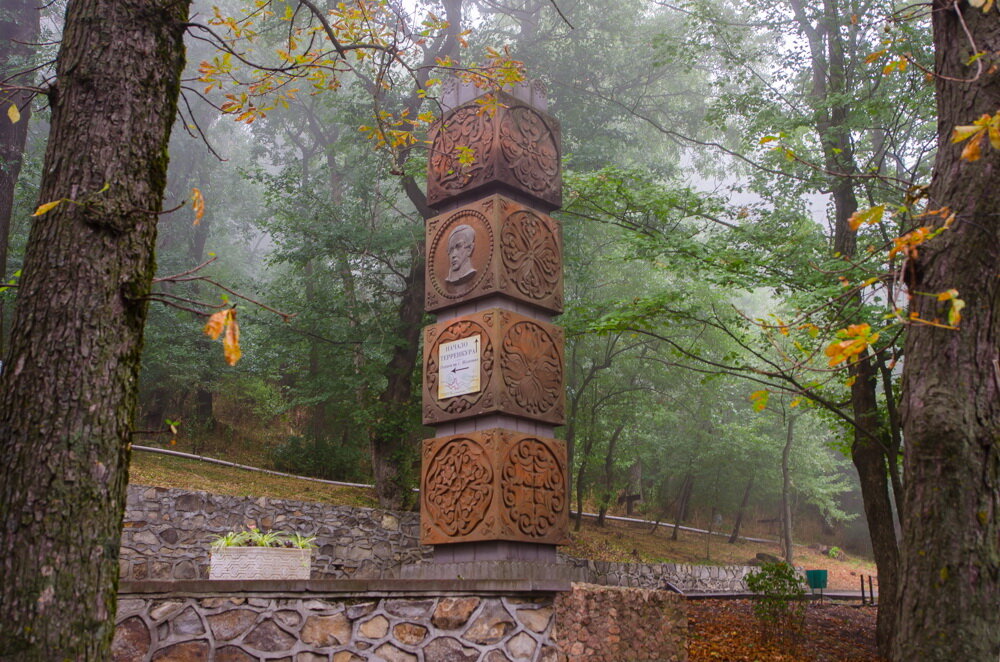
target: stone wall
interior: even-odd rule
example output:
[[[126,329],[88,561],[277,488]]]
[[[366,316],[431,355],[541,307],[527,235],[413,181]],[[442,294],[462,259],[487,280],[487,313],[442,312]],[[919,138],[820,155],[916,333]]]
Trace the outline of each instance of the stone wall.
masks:
[[[418,543],[419,515],[311,502],[219,495],[204,492],[129,485],[120,553],[120,575],[123,580],[167,579],[187,580],[208,577],[210,541],[217,535],[255,525],[260,530],[280,530],[316,536],[318,547],[313,554],[312,577],[319,579],[365,575],[378,577],[401,565],[421,559],[431,551]]]
[[[150,662],[212,660],[219,662],[359,662],[382,660],[390,662],[561,662],[645,660],[685,660],[686,617],[681,596],[664,592],[573,584],[571,591],[498,594],[494,591],[409,595],[382,590],[376,595],[343,597],[308,586],[299,590],[256,592],[213,591],[213,582],[175,582],[169,591],[157,593],[125,592],[120,596],[113,652],[115,662]]]
[[[749,566],[709,566],[667,563],[623,563],[596,561],[560,556],[560,561],[573,567],[585,570],[589,582],[602,585],[656,589],[672,588],[684,593],[737,592],[747,592],[745,576],[757,568]]]
[[[263,530],[281,530],[317,536],[318,549],[313,553],[312,579],[397,576],[401,566],[429,558],[431,550],[418,544],[419,514],[405,513],[280,499],[225,496],[196,491],[130,485],[120,552],[121,579],[126,580],[165,579],[187,580],[208,578],[209,544],[215,536],[252,525]],[[596,584],[653,589],[674,588],[683,592],[746,592],[744,576],[754,568],[742,566],[703,566],[679,564],[612,563],[579,559],[559,554],[559,563],[573,567],[572,578]]]
[[[674,662],[686,659],[687,616],[682,597],[674,593],[654,590],[574,584],[571,592],[559,594],[554,603],[555,618],[552,639],[555,648],[571,662],[606,662],[641,661]]]

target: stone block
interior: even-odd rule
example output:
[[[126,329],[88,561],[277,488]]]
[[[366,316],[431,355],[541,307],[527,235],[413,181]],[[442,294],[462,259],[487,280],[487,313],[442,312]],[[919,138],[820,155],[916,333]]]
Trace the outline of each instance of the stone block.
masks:
[[[445,422],[490,414],[507,414],[558,426],[565,422],[565,406],[563,356],[563,331],[557,326],[502,309],[496,308],[431,325],[424,329],[423,423],[427,425],[438,425]],[[478,383],[458,381],[470,374],[458,375],[457,369],[475,370],[474,363],[465,364],[463,368],[455,363],[449,350],[456,346],[447,344],[466,339],[475,344],[479,374]]]
[[[160,650],[152,656],[152,662],[208,662],[211,658],[211,651],[208,642],[200,640],[176,644]]]
[[[458,640],[450,637],[437,637],[423,648],[425,662],[474,662],[479,659],[479,651],[473,648],[463,646]]]
[[[458,629],[467,623],[472,613],[480,605],[480,599],[476,597],[449,597],[441,599],[432,617],[432,624],[439,629],[448,630]]]
[[[418,658],[414,655],[406,652],[388,643],[385,643],[374,651],[376,655],[387,662],[417,662]]]
[[[547,215],[499,194],[478,200],[428,220],[426,224],[426,310],[435,311],[495,295],[501,295],[553,313],[560,313],[563,307],[562,242],[558,223]]]
[[[376,640],[383,638],[388,633],[389,627],[389,622],[383,615],[378,615],[362,623],[359,627],[359,633],[364,637],[369,639]]]
[[[340,613],[328,616],[311,615],[307,618],[300,635],[302,641],[310,645],[319,646],[347,645],[351,638],[351,625],[344,613]]]
[[[501,429],[491,429],[427,440],[423,443],[421,479],[421,543],[425,545],[490,540],[505,540],[547,544],[563,544],[567,543],[568,513],[565,442]]]
[[[490,602],[468,628],[462,638],[474,644],[488,645],[500,642],[517,626],[507,611],[497,602]]]
[[[134,616],[123,621],[116,626],[111,649],[112,658],[113,662],[128,662],[145,659],[151,645],[151,637],[148,629],[140,617]]]
[[[560,162],[560,125],[553,117],[506,93],[496,93],[497,108],[491,112],[475,101],[456,108],[433,127],[431,133],[431,147],[428,165],[427,203],[436,208],[457,200],[479,197],[495,191],[505,191],[529,198],[547,210],[558,208],[562,201]],[[464,156],[472,148],[471,163]]]
[[[256,622],[258,614],[254,611],[246,609],[235,609],[207,616],[210,628],[216,641],[228,641],[236,638],[245,632]]]

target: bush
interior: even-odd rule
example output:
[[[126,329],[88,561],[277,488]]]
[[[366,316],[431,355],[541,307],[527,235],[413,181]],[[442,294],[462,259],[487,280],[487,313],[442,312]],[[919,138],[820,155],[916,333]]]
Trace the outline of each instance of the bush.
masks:
[[[349,482],[371,482],[365,470],[369,460],[365,453],[356,446],[344,445],[326,438],[313,438],[293,436],[272,451],[272,460],[277,470],[310,477]]]
[[[756,595],[753,605],[754,614],[762,624],[762,629],[766,635],[780,634],[785,635],[797,633],[803,626],[805,614],[805,591],[803,579],[799,575],[789,564],[783,562],[763,564],[759,570],[749,573],[746,577],[747,588]]]

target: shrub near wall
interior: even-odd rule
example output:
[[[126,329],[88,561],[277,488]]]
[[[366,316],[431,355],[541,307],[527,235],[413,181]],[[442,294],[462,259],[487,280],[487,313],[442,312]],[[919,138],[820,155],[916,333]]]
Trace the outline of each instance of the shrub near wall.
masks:
[[[239,497],[185,490],[129,485],[120,554],[120,575],[123,580],[165,579],[188,580],[208,577],[210,541],[216,536],[253,525],[262,530],[282,530],[317,536],[318,548],[313,555],[312,577],[317,579],[350,577],[359,575],[380,576],[404,563],[415,562],[430,552],[418,543],[419,515],[345,506],[267,498]]]

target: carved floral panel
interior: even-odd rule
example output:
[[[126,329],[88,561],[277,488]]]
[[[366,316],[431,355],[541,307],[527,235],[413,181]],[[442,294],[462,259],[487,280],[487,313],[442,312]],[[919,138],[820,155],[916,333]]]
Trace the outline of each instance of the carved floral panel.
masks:
[[[423,403],[423,423],[430,425],[487,414],[507,414],[556,425],[563,425],[565,404],[563,357],[563,332],[559,327],[502,309],[490,309],[425,327]],[[439,380],[449,378],[450,371],[457,368],[441,361],[441,344],[478,336],[480,380],[479,392],[440,398]]]
[[[423,442],[421,478],[421,544],[433,544],[501,540],[554,544],[567,543],[568,505],[566,473],[566,447],[563,441],[495,428],[465,434],[434,438]]]
[[[500,190],[509,190],[529,196],[549,211],[561,206],[560,127],[554,118],[507,94],[499,93],[500,108],[491,114],[476,102],[460,106],[440,121],[432,131],[428,170],[427,202],[434,208],[459,198],[466,199]],[[471,163],[464,155],[472,154]]]
[[[558,223],[549,216],[499,195],[493,195],[428,220],[426,227],[426,241],[428,256],[426,263],[426,310],[435,311],[488,296],[501,294],[555,313],[562,312],[563,296],[561,241]]]

